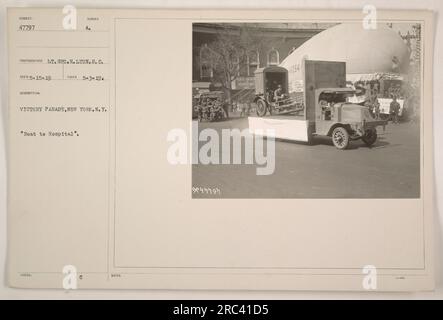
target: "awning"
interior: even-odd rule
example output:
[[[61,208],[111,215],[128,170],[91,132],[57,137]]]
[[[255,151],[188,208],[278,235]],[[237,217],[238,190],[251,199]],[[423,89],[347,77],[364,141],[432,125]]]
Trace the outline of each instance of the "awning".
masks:
[[[192,84],[192,88],[198,88],[209,89],[211,82],[193,82]]]
[[[369,81],[391,80],[398,80],[403,81],[406,79],[406,75],[402,74],[392,73],[373,73],[369,74],[347,74],[346,77],[347,81],[349,81],[353,83],[360,81],[364,82]]]

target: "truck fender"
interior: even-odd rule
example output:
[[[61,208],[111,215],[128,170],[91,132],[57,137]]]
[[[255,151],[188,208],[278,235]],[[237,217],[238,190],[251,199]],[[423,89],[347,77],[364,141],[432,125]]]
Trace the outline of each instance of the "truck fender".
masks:
[[[341,123],[336,123],[330,127],[328,131],[327,136],[331,137],[332,136],[332,132],[333,132],[335,128],[340,127],[341,127],[345,128],[348,132],[350,135],[351,131],[349,125],[345,125]]]
[[[256,103],[257,103],[258,100],[263,100],[266,101],[262,98],[264,97],[256,96],[255,95],[253,102]]]

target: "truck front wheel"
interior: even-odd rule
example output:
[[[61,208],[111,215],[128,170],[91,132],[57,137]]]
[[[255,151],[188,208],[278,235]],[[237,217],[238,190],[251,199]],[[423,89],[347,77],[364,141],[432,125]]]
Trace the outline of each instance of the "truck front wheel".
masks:
[[[377,138],[377,133],[375,128],[373,128],[366,131],[364,136],[362,137],[362,141],[369,147],[373,145],[376,142]]]
[[[349,145],[350,139],[349,134],[345,128],[341,127],[338,127],[333,130],[332,135],[332,140],[335,147],[341,150],[342,150],[346,149]]]
[[[256,105],[257,103],[257,110],[256,108],[257,115],[261,117],[265,116],[267,109],[267,105],[265,101],[260,99],[261,100],[257,100]]]

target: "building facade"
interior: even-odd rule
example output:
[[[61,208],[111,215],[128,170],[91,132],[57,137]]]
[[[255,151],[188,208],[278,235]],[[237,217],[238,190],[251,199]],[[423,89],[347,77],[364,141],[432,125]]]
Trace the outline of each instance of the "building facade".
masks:
[[[264,24],[248,24],[248,31],[261,40],[257,47],[252,46],[246,56],[239,65],[237,78],[232,81],[232,89],[237,91],[242,90],[250,90],[254,89],[254,71],[258,68],[273,65],[278,65],[291,53],[302,44],[316,34],[335,24],[301,23],[268,23]],[[225,24],[203,23],[194,23],[193,28],[193,89],[204,90],[209,90],[210,86],[216,86],[211,63],[208,58],[209,54],[209,46],[221,33],[228,34],[233,37],[241,37],[245,24]]]

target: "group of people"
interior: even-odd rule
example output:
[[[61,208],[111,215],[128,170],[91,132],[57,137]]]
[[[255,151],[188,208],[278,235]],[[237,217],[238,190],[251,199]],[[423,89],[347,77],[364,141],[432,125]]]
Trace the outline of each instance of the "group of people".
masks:
[[[372,116],[376,119],[380,119],[380,104],[378,98],[379,97],[375,94],[370,96],[369,97],[365,102],[364,105],[368,108]]]
[[[378,99],[379,95],[377,91],[373,90],[369,96],[368,97],[364,104],[369,110],[372,116],[376,119],[380,119],[380,103]],[[389,107],[389,113],[390,119],[393,123],[398,124],[399,122],[399,118],[401,106],[397,100],[397,96],[393,94],[392,99],[392,100]]]
[[[220,98],[214,99],[207,98],[202,100],[201,104],[197,104],[195,108],[197,109],[198,119],[198,121],[204,121],[202,120],[212,121],[221,119],[225,116],[224,115],[223,103]]]

